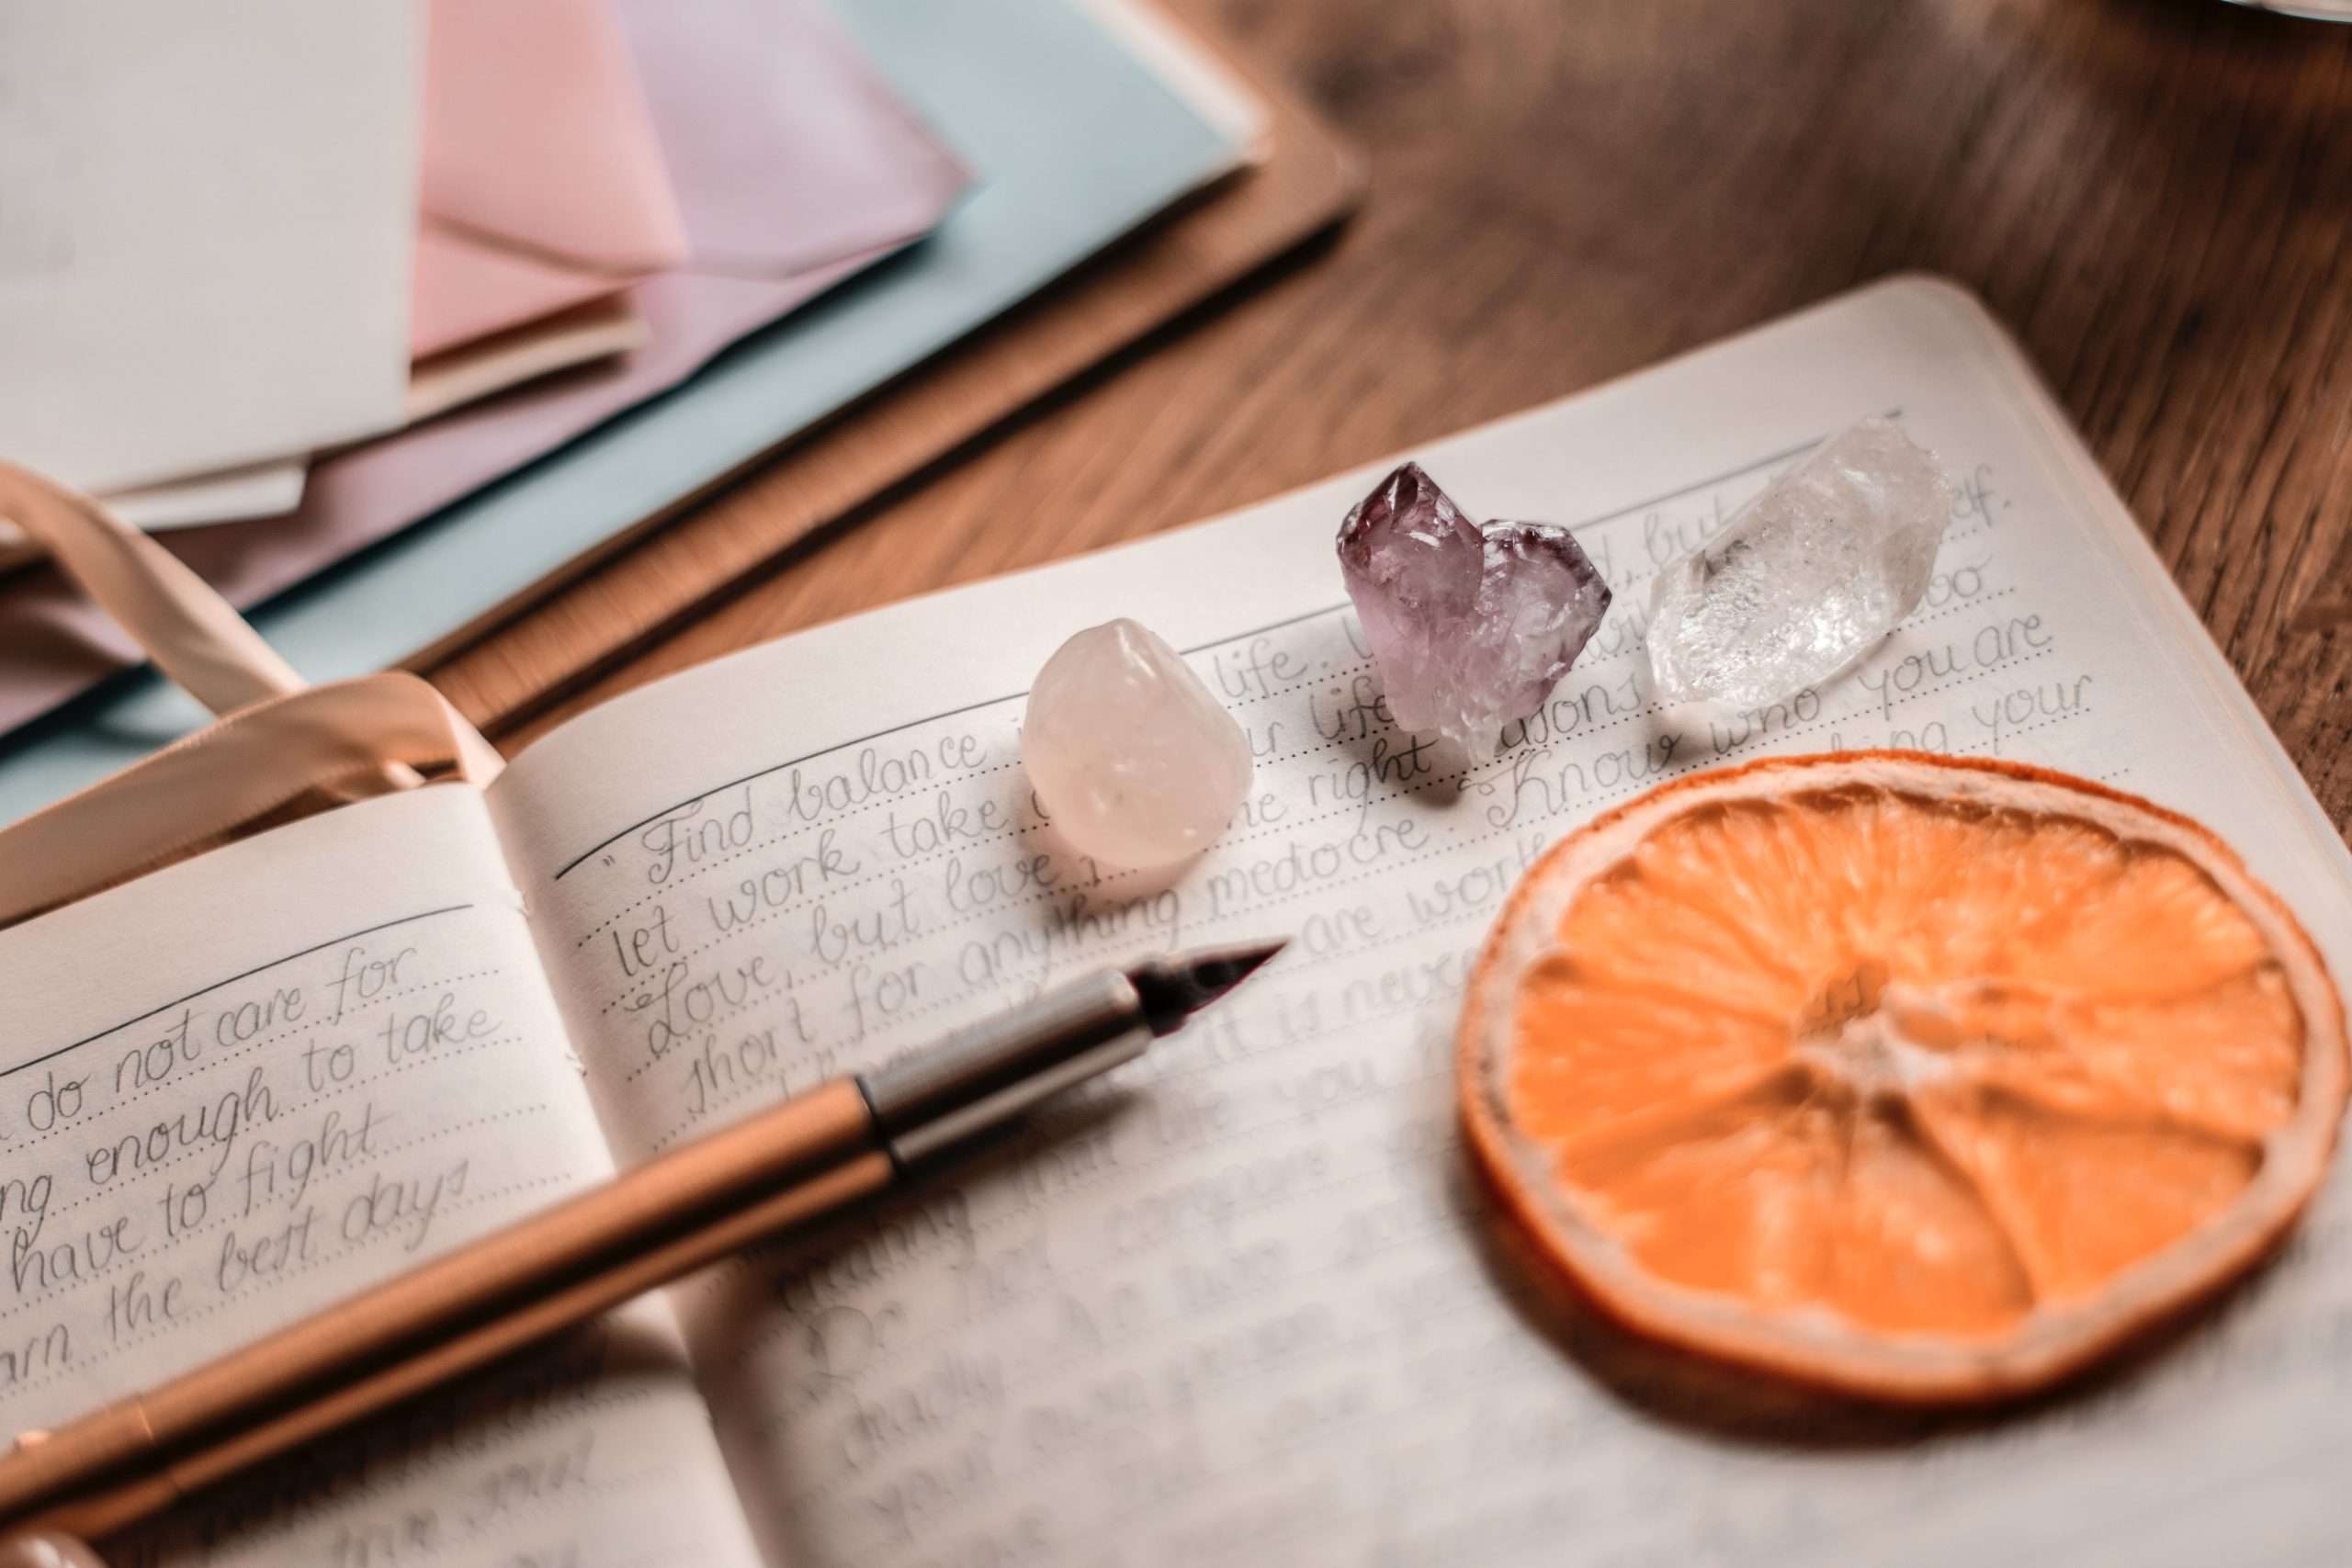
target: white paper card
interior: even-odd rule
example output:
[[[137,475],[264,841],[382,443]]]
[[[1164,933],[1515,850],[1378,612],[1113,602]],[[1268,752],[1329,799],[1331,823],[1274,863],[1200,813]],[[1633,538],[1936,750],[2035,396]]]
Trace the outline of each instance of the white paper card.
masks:
[[[300,506],[307,479],[308,459],[299,458],[262,463],[110,494],[102,498],[115,515],[130,526],[153,532],[232,521],[249,521],[283,515]]]
[[[82,0],[0,10],[0,448],[9,457],[93,492],[119,490],[310,451],[399,425],[407,385],[407,319],[416,205],[421,6],[405,3],[340,6],[275,0],[220,7],[161,0]]]

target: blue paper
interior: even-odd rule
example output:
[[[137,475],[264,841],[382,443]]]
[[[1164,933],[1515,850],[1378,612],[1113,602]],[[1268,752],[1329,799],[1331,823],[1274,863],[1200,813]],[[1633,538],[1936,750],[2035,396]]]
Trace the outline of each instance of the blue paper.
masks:
[[[631,411],[561,451],[257,608],[250,618],[305,676],[321,682],[383,668],[468,624],[581,554],[887,382],[1020,301],[1233,164],[1239,150],[1102,31],[1071,0],[835,0],[842,17],[893,84],[978,175],[974,188],[930,239],[731,350],[675,392]],[[186,733],[204,719],[193,703],[149,671],[120,677],[0,742],[0,820],[22,816]]]

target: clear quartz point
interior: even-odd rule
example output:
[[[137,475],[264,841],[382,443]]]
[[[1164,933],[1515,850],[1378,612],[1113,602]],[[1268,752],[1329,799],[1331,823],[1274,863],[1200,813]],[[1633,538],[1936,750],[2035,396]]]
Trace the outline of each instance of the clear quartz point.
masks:
[[[1925,592],[1953,500],[1951,484],[1934,459],[1891,421],[1873,417],[1828,440],[1739,509],[1716,536],[1663,569],[1654,587],[1647,648],[1655,683],[1663,699],[1754,707],[1781,700],[1840,672],[1870,650],[1916,607]]]
[[[1408,463],[1391,473],[1343,519],[1336,543],[1343,578],[1370,645],[1392,717],[1407,731],[1437,731],[1461,745],[1475,764],[1494,759],[1503,726],[1534,712],[1600,625],[1611,597],[1599,572],[1566,529],[1542,524],[1497,521],[1481,527],[1472,523],[1419,465]]]
[[[1021,737],[1021,754],[1027,777],[1054,829],[1075,849],[1112,866],[1138,869],[1170,864],[1202,852],[1221,833],[1247,793],[1254,768],[1248,737],[1200,679],[1162,638],[1133,620],[1120,619],[1079,632],[1060,646],[1041,670],[1028,697]]]

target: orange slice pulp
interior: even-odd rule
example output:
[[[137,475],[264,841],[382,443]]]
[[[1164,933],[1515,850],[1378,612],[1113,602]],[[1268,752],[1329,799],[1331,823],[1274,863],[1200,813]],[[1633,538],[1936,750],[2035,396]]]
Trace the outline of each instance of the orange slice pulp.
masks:
[[[1931,1403],[2006,1396],[2049,1383],[2244,1270],[2285,1231],[2323,1177],[2347,1093],[2345,1012],[2318,953],[2285,907],[2198,824],[2086,781],[2010,764],[1873,751],[1761,761],[1668,784],[1589,824],[1547,852],[1512,895],[1473,972],[1459,1035],[1460,1093],[1472,1140],[1498,1187],[1544,1247],[1602,1308],[1640,1332],[1720,1357],[1871,1397]]]

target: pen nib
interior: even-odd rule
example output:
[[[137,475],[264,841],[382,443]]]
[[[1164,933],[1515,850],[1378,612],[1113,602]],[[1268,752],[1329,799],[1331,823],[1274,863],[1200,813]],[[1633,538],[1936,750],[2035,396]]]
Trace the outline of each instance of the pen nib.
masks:
[[[1219,998],[1286,946],[1285,938],[1193,952],[1168,959],[1152,960],[1127,972],[1141,998],[1154,1035],[1165,1035],[1181,1027],[1189,1015]]]

